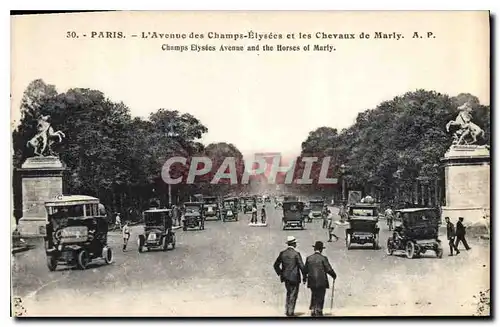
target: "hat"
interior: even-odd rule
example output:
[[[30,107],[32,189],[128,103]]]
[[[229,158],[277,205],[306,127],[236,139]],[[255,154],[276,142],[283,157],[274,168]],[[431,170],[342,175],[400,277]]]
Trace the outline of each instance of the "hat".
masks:
[[[323,242],[319,241],[316,241],[313,247],[314,247],[314,250],[321,250],[325,249]]]
[[[289,245],[297,242],[296,238],[293,236],[288,236],[287,239],[286,244],[288,244]]]

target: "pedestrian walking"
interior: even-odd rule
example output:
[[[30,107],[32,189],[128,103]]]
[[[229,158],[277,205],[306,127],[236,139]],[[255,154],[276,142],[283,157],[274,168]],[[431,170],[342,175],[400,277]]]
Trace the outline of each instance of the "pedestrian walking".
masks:
[[[122,229],[123,245],[123,251],[125,251],[130,237],[130,230],[129,223],[130,222],[126,221]]]
[[[455,233],[455,229],[453,223],[451,223],[449,217],[445,217],[447,232],[447,238],[449,242],[450,252],[449,256],[453,256],[453,249],[454,251],[455,249],[457,256],[460,252],[455,244],[455,238],[456,234]]]
[[[334,234],[335,224],[334,220],[333,222],[333,217],[330,216],[328,220],[328,242],[332,242],[332,236],[335,237],[336,242],[339,238],[338,236]]]
[[[256,225],[257,221],[257,208],[255,204],[252,206],[252,210],[251,215],[252,213],[251,219],[251,223],[255,223]]]
[[[261,209],[261,223],[264,224],[266,223],[266,218],[267,218],[266,214],[265,205],[263,205]]]
[[[455,246],[458,250],[458,246],[461,241],[467,251],[471,249],[467,242],[465,238],[466,231],[465,227],[463,224],[464,217],[459,217],[459,221],[456,224],[456,235]]]
[[[322,228],[326,229],[327,227],[328,229],[328,218],[330,214],[330,210],[329,210],[327,205],[325,203],[322,213],[323,223]]]
[[[334,283],[337,277],[337,276],[329,262],[328,258],[322,254],[324,247],[323,242],[317,240],[313,247],[315,253],[307,257],[304,269],[304,277],[303,281],[311,291],[311,299],[309,308],[312,316],[323,316],[323,310],[326,291],[329,287],[328,274],[333,278]]]
[[[295,307],[299,291],[299,288],[301,280],[301,274],[304,275],[304,266],[301,254],[297,250],[296,252],[297,240],[292,236],[288,236],[286,244],[288,245],[287,249],[280,252],[274,264],[274,269],[276,273],[280,278],[280,281],[285,284],[286,292],[286,302],[285,306],[286,312],[285,311],[286,316],[294,316]]]
[[[384,215],[386,219],[389,230],[390,231],[394,230],[393,229],[394,214],[393,210],[389,207],[388,206],[384,213]]]
[[[115,228],[122,229],[122,227],[120,213],[116,213],[115,222]]]

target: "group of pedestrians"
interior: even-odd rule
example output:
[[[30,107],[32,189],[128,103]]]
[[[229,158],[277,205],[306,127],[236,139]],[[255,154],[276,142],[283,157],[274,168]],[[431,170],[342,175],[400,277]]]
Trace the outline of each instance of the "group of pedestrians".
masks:
[[[304,264],[300,253],[296,250],[297,242],[296,238],[292,236],[288,236],[286,243],[288,247],[279,254],[273,266],[276,273],[280,278],[281,282],[284,283],[286,290],[286,302],[285,306],[286,312],[286,316],[294,316],[296,303],[299,291],[301,280],[311,291],[311,298],[309,307],[312,316],[323,316],[323,310],[326,291],[330,287],[328,279],[328,275],[332,276],[334,284],[337,277],[336,273],[330,264],[328,258],[321,253],[325,248],[323,242],[318,241],[313,245],[314,253],[306,258],[306,263]]]
[[[257,224],[258,222],[257,212],[258,212],[256,204],[253,204],[252,208],[251,223],[253,224]],[[263,204],[261,208],[261,223],[265,225],[267,217],[266,213],[265,204]]]
[[[455,228],[449,217],[445,217],[447,233],[447,238],[449,242],[450,253],[449,256],[453,256],[453,252],[455,251],[457,256],[460,252],[458,246],[461,241],[467,251],[471,249],[467,242],[465,237],[466,233],[465,227],[463,223],[464,218],[460,216]]]

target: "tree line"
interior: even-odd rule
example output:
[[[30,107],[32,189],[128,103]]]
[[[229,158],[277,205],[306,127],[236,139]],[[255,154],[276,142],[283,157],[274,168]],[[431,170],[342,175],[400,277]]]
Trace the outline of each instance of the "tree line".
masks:
[[[251,192],[250,185],[209,184],[210,179],[226,156],[235,157],[238,161],[238,177],[243,173],[243,155],[235,145],[223,142],[204,145],[199,141],[208,130],[199,119],[187,113],[181,113],[176,110],[158,109],[146,118],[132,117],[130,110],[124,103],[112,101],[98,90],[73,88],[59,94],[55,87],[39,79],[28,84],[21,102],[21,121],[12,133],[14,176],[13,180],[15,212],[16,219],[21,217],[20,180],[15,170],[34,152],[26,147],[26,142],[36,134],[37,120],[41,115],[50,115],[52,125],[66,134],[65,140],[54,147],[67,167],[66,194],[85,194],[98,197],[110,210],[136,216],[154,199],[164,205],[180,203],[189,200],[192,194],[219,194]],[[481,105],[476,97],[465,93],[454,97],[431,91],[416,90],[382,103],[375,108],[360,113],[353,125],[340,131],[330,127],[321,127],[311,132],[302,144],[301,156],[332,157],[331,174],[344,179],[349,189],[361,189],[367,193],[374,192],[383,200],[394,199],[397,195],[410,194],[416,180],[439,180],[441,174],[440,159],[451,144],[451,137],[444,129],[445,123],[456,117],[458,105],[466,101],[473,105],[473,120],[486,131],[485,143],[490,144],[490,107]],[[168,186],[161,177],[163,164],[171,156],[209,156],[214,162],[213,171],[190,186],[184,183]],[[317,185],[291,185],[286,189],[308,194],[319,193],[339,196],[339,186]],[[188,168],[176,165],[176,174],[185,175]],[[295,178],[302,176],[304,165],[297,164]],[[347,170],[341,175],[339,168],[343,163]]]

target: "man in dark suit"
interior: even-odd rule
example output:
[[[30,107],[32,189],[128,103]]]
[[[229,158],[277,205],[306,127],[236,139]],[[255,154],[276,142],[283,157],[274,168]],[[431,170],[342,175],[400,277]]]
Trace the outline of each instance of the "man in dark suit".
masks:
[[[464,217],[459,217],[459,221],[456,224],[456,235],[455,246],[458,250],[458,246],[461,241],[468,252],[469,249],[470,251],[470,247],[467,242],[465,238],[466,230],[464,225],[463,224]]]
[[[323,311],[326,289],[330,288],[327,275],[329,275],[335,280],[337,276],[330,264],[327,257],[321,254],[324,248],[323,242],[317,241],[314,246],[315,253],[307,257],[304,272],[304,284],[307,280],[307,287],[311,289],[311,297],[310,308],[312,316],[323,316]]]
[[[455,249],[457,256],[460,252],[454,242],[456,234],[455,233],[455,229],[453,223],[451,223],[449,217],[445,217],[446,226],[447,230],[447,238],[449,242],[450,253],[449,256],[453,256],[453,249],[454,251]]]
[[[301,278],[301,273],[304,274],[304,266],[302,258],[299,252],[295,250],[297,242],[294,236],[288,236],[287,241],[288,248],[281,252],[274,263],[274,268],[282,283],[285,282],[286,294],[286,316],[293,316],[298,295]]]

